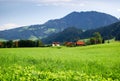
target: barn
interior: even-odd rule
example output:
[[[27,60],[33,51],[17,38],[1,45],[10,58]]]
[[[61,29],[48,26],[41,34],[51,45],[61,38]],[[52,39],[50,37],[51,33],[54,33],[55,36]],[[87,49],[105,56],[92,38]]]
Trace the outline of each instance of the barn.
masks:
[[[52,46],[60,46],[60,43],[58,42],[54,42],[53,41]]]
[[[76,46],[84,46],[85,44],[85,42],[81,41],[77,41],[76,44]]]

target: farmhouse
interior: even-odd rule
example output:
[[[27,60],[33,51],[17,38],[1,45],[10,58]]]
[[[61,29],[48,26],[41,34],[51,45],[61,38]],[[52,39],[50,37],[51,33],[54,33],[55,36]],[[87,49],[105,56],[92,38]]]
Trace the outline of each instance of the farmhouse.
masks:
[[[60,43],[58,42],[54,42],[53,41],[52,46],[60,46]]]
[[[75,44],[72,42],[66,42],[65,45],[68,46],[73,46]]]
[[[81,41],[77,41],[76,44],[76,46],[84,46],[85,44],[85,42]]]

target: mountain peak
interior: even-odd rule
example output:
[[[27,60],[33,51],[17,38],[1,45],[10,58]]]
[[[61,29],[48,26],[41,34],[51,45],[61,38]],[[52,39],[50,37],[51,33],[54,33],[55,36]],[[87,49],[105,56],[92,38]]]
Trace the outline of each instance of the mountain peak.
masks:
[[[117,18],[108,14],[103,13],[99,12],[93,11],[77,12],[75,11],[71,13],[62,18],[58,19],[50,20],[47,22],[41,25],[35,25],[24,27],[22,27],[18,29],[14,29],[0,32],[0,38],[4,38],[9,40],[16,39],[28,39],[32,36],[34,36],[38,38],[42,38],[46,37],[51,34],[54,33],[60,32],[67,28],[72,27],[76,27],[76,28],[84,30],[93,29],[105,26],[116,22],[119,21]]]
[[[75,11],[74,11],[69,14],[79,14],[79,12]]]

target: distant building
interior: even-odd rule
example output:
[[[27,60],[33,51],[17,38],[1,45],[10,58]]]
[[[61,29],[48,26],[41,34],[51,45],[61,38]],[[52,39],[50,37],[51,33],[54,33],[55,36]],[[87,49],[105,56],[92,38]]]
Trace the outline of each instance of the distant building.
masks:
[[[52,46],[60,46],[60,43],[58,42],[54,42],[53,41]]]
[[[74,42],[66,42],[65,45],[67,46],[71,46],[69,47],[74,46]]]
[[[76,44],[76,46],[84,46],[85,44],[85,42],[81,41],[77,41]]]

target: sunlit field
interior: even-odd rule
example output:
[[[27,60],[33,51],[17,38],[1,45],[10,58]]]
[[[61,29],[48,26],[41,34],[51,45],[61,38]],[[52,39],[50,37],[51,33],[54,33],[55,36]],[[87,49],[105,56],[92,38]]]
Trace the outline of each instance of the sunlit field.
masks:
[[[113,42],[115,43],[110,43],[95,45],[86,46],[76,47],[52,47],[34,48],[0,48],[0,81],[27,81],[25,80],[30,81],[120,81],[120,42]]]

